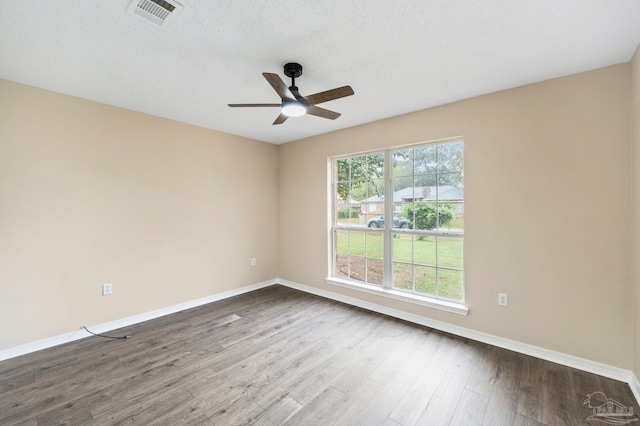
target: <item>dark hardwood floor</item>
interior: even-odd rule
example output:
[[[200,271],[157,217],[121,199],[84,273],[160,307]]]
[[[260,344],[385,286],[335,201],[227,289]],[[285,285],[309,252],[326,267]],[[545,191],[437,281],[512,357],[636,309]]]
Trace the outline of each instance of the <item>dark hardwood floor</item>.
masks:
[[[598,391],[640,413],[629,386],[620,382],[412,324],[280,286],[275,286],[132,326],[109,335],[131,334],[130,340],[115,340],[93,337],[0,362],[0,425],[104,425],[115,424],[168,425],[195,424],[210,425],[421,425],[577,425],[606,423],[586,420],[594,411],[583,405],[588,393]]]

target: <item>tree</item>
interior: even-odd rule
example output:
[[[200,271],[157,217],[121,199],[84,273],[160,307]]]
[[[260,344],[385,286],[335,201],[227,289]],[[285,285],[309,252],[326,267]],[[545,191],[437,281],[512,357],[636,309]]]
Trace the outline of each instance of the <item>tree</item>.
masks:
[[[452,221],[455,217],[455,206],[448,204],[438,204],[422,202],[415,202],[417,203],[408,204],[403,207],[403,213],[405,217],[413,220],[414,224],[414,229],[429,230],[438,227],[438,223],[441,227]]]
[[[366,181],[364,182],[357,182],[351,185],[351,192],[350,194],[352,200],[361,201],[373,195],[379,195],[384,192],[375,184],[378,182]]]
[[[437,186],[450,185],[461,188],[463,183],[463,146],[462,142],[453,142],[427,145],[393,151],[394,191],[411,186]]]
[[[373,154],[346,158],[337,160],[337,193],[342,201],[346,201],[351,199],[355,199],[354,192],[359,196],[365,198],[372,195],[380,195],[384,193],[383,179],[384,173],[384,153],[375,153]]]

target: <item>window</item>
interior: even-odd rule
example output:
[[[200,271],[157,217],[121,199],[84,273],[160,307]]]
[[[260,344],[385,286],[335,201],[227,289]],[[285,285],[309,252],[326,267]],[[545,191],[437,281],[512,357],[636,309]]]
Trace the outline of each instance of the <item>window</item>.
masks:
[[[463,260],[464,208],[463,141],[454,140],[331,159],[332,180],[331,189],[332,210],[331,229],[332,253],[329,281],[416,299],[438,303],[461,305],[464,301]]]

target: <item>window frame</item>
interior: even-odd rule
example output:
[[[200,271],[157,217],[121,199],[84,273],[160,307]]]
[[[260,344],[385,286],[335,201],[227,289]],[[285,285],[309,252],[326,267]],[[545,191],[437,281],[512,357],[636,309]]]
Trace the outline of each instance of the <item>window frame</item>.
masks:
[[[462,259],[462,301],[457,301],[439,297],[433,297],[413,291],[401,290],[393,287],[393,235],[431,236],[462,239],[464,248],[464,229],[460,232],[452,232],[441,228],[433,230],[402,229],[393,227],[393,220],[385,220],[384,228],[372,229],[366,226],[362,228],[337,223],[337,207],[338,179],[337,166],[338,160],[380,154],[384,154],[384,194],[392,194],[390,198],[385,198],[383,209],[384,218],[393,218],[394,208],[393,196],[394,190],[393,163],[393,152],[402,149],[411,149],[423,146],[459,142],[463,143],[463,157],[464,155],[464,140],[460,137],[420,143],[332,157],[328,158],[328,187],[329,199],[328,212],[329,244],[328,251],[329,257],[326,283],[378,295],[393,299],[429,307],[462,315],[467,315],[469,310],[465,303],[464,255]],[[384,269],[382,285],[337,277],[336,262],[338,251],[336,236],[339,231],[363,233],[366,242],[367,234],[382,235],[383,243],[383,261]],[[411,263],[414,268],[415,264],[415,256]],[[367,258],[365,244],[365,263]],[[443,268],[436,265],[436,270]],[[462,174],[464,175],[464,163]]]

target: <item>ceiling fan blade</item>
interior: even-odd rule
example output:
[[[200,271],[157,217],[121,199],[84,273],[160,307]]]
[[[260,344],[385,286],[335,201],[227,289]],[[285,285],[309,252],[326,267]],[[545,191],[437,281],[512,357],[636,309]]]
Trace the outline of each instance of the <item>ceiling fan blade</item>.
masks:
[[[228,104],[229,107],[281,107],[281,104]]]
[[[291,92],[288,87],[280,77],[278,74],[268,73],[261,73],[282,99],[295,99],[294,95]]]
[[[353,89],[349,86],[344,86],[342,87],[310,95],[303,98],[309,105],[314,105],[325,102],[353,95],[354,93]]]
[[[276,119],[273,123],[273,125],[276,125],[284,123],[288,118],[288,116],[282,113],[276,118]]]
[[[334,120],[340,116],[342,114],[332,111],[319,107],[313,105],[309,105],[307,108],[307,114],[316,116],[329,119]]]

